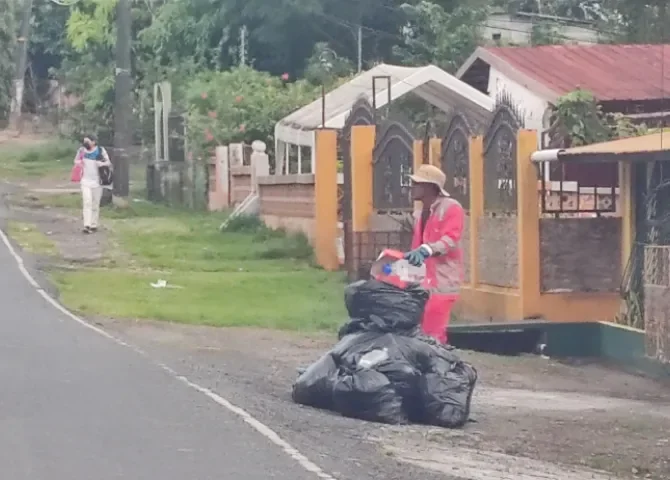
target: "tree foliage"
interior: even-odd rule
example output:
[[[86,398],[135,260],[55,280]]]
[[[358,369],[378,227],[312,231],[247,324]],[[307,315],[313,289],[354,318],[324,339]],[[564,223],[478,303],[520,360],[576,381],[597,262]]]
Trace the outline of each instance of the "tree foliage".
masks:
[[[273,131],[276,121],[319,97],[320,89],[306,81],[287,82],[288,78],[278,78],[248,67],[238,67],[229,71],[217,72],[203,72],[190,82],[186,95],[186,104],[190,106],[188,111],[189,139],[192,145],[198,147],[202,150],[215,145],[244,141],[250,143],[254,140],[262,140],[271,145],[273,141]]]
[[[143,110],[150,109],[153,83],[167,79],[172,82],[174,102],[185,107],[191,93],[216,78],[259,80],[246,70],[235,70],[240,64],[240,31],[246,29],[246,66],[266,73],[275,80],[286,72],[291,80],[304,79],[297,87],[284,86],[286,90],[302,88],[317,92],[321,84],[329,84],[356,71],[360,33],[363,69],[382,62],[410,65],[433,63],[453,73],[482,41],[481,30],[492,8],[504,8],[512,12],[538,12],[589,21],[616,40],[656,42],[664,38],[665,0],[480,0],[133,0],[133,78],[138,99],[144,99]],[[116,0],[81,0],[69,8],[42,1],[35,4],[30,55],[33,69],[40,78],[55,76],[81,101],[73,112],[77,124],[88,130],[91,125],[108,125],[112,118]],[[262,105],[230,108],[237,116],[246,111],[250,118],[243,121],[218,106],[217,115],[247,125],[250,131],[259,126],[258,133],[267,136],[267,129],[254,115],[259,112],[274,116],[284,111],[288,104],[279,99],[277,109]],[[571,40],[561,35],[549,22],[540,22],[532,30],[531,41],[537,45],[560,43]],[[3,107],[2,85],[8,86],[13,36],[0,43],[0,112]],[[9,24],[14,17],[3,14],[0,24],[0,36],[17,27]],[[250,101],[266,102],[267,87],[257,95],[243,94]],[[222,89],[221,99],[230,99],[228,86],[217,85]],[[231,122],[223,136],[232,138],[235,124]],[[14,1],[0,0],[0,8],[5,12]],[[274,122],[277,118],[269,117],[264,125]]]
[[[403,30],[403,41],[396,46],[395,52],[397,57],[404,63],[411,65],[433,63],[450,72],[455,72],[480,43],[480,26],[485,22],[488,12],[487,3],[475,0],[468,2],[451,2],[456,4],[448,10],[436,3],[428,1],[421,1],[414,5],[408,4],[402,6],[407,18],[407,23]]]
[[[553,109],[553,123],[558,126],[560,137],[567,139],[570,146],[582,146],[622,138],[641,135],[647,132],[646,126],[634,124],[626,115],[604,113],[592,93],[584,90],[579,89],[565,95],[558,100]]]

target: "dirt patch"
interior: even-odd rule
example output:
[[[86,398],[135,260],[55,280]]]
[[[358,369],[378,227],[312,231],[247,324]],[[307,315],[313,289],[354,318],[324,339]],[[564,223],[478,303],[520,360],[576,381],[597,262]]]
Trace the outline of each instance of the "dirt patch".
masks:
[[[397,427],[359,422],[295,405],[290,402],[290,387],[299,367],[310,363],[333,345],[333,337],[329,335],[311,336],[251,329],[217,329],[148,322],[113,321],[98,319],[98,324],[147,351],[180,371],[187,371],[203,382],[243,403],[248,409],[282,431],[287,437],[320,455],[329,448],[341,448],[343,440],[354,445],[374,445],[380,463],[392,461],[400,468],[417,467],[447,478],[471,480],[593,480],[643,478],[657,480],[670,478],[670,388],[666,385],[597,364],[569,365],[536,357],[501,357],[471,352],[460,352],[479,369],[480,381],[473,402],[472,423],[462,430],[453,431],[416,425]]]
[[[82,230],[82,222],[80,217],[73,211],[46,206],[33,194],[33,190],[15,184],[12,186],[3,188],[4,203],[8,210],[4,214],[6,221],[14,221],[34,225],[35,229],[47,237],[56,247],[59,254],[57,258],[40,258],[41,263],[45,266],[53,265],[64,266],[75,264],[82,264],[99,263],[105,261],[114,247],[109,236],[103,228],[94,235],[83,235]],[[69,193],[63,189],[56,189],[55,193]]]
[[[111,247],[107,234],[102,230],[93,235],[83,235],[82,230],[82,224],[80,219],[71,214],[54,209],[32,208],[10,204],[8,219],[33,225],[56,245],[60,259],[51,259],[55,263],[60,265],[64,262],[70,264],[94,263],[103,261]]]

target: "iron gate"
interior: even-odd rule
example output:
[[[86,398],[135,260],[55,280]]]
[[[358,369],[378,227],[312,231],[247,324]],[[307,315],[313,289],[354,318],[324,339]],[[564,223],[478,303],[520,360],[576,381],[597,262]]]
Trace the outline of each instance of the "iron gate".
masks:
[[[517,135],[521,124],[515,112],[505,104],[501,104],[496,110],[491,124],[484,137],[484,209],[488,212],[500,212],[511,213],[517,211],[516,161],[517,153]]]
[[[469,140],[472,135],[472,130],[466,118],[459,114],[455,114],[451,119],[448,125],[442,142],[441,163],[442,169],[447,177],[447,181],[446,188],[450,195],[460,203],[465,210],[469,210],[470,203],[469,180]]]
[[[414,142],[414,137],[404,125],[398,121],[384,120],[377,125],[377,134],[373,157],[373,209],[384,211],[405,211],[412,208],[410,176],[413,170],[414,156],[413,146]]]

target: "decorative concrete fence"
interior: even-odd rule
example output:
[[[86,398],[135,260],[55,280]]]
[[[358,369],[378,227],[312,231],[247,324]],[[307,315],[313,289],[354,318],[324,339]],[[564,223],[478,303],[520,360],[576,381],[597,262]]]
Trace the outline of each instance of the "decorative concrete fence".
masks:
[[[406,201],[407,176],[423,162],[441,166],[447,176],[447,190],[465,207],[467,218],[461,242],[465,262],[464,283],[456,310],[461,318],[473,321],[519,321],[525,319],[542,319],[552,321],[612,321],[620,309],[619,287],[622,271],[629,255],[631,242],[630,173],[621,167],[621,185],[617,193],[618,213],[607,216],[581,218],[543,215],[538,186],[539,172],[530,158],[537,145],[537,132],[522,129],[505,118],[496,117],[483,135],[471,135],[456,126],[446,137],[430,139],[426,149],[422,140],[403,139],[401,131],[389,136],[388,129],[379,132],[376,125],[352,125],[344,153],[350,170],[338,174],[338,131],[316,130],[315,172],[311,174],[269,175],[269,162],[263,143],[255,143],[247,166],[231,159],[241,158],[239,146],[220,147],[213,162],[210,180],[210,209],[230,208],[248,203],[250,212],[258,214],[268,226],[306,234],[314,247],[317,260],[324,269],[337,270],[355,260],[353,273],[365,276],[365,267],[383,248],[409,248],[408,218],[414,207]],[[388,174],[387,164],[397,171]],[[386,182],[400,182],[387,188]]]

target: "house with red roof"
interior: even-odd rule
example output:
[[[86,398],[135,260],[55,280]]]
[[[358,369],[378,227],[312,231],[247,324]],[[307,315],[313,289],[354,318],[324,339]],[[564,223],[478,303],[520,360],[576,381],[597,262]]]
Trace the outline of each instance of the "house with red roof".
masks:
[[[562,96],[579,88],[590,91],[597,98],[605,112],[625,113],[640,122],[657,125],[669,116],[664,112],[669,110],[670,88],[670,45],[634,45],[583,44],[518,47],[479,47],[456,73],[457,77],[474,88],[494,98],[498,98],[503,95],[514,102],[524,117],[526,128],[541,131],[548,127],[548,107]]]
[[[524,128],[545,132],[550,126],[551,106],[561,97],[577,89],[589,90],[599,102],[605,113],[624,113],[637,122],[653,127],[670,125],[670,45],[573,44],[518,47],[479,47],[460,68],[456,76],[467,84],[495,99],[503,98],[514,104],[524,123]],[[618,184],[616,164],[571,166],[561,171],[545,170],[545,180],[560,181],[561,185],[555,185],[562,191],[580,191],[581,187],[610,188]],[[544,135],[538,135],[541,149]]]

